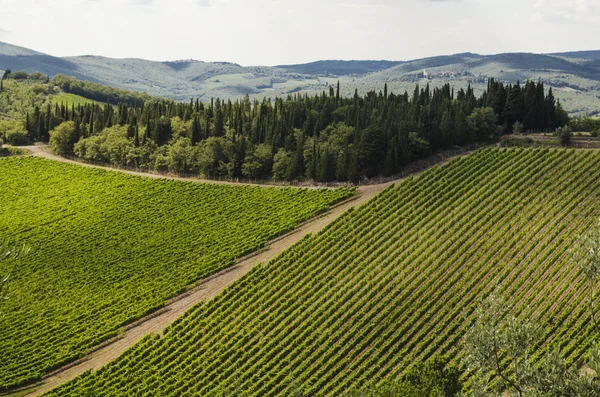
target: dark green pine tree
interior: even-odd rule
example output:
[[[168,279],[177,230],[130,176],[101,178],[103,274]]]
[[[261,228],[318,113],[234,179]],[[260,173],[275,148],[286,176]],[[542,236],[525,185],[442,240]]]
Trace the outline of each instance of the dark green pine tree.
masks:
[[[171,139],[172,133],[171,120],[165,116],[161,116],[159,120],[155,123],[153,133],[153,137],[157,145],[161,146],[165,144]]]
[[[545,94],[544,85],[541,81],[536,86],[536,119],[535,126],[536,124],[536,129],[544,129],[547,123],[545,107]]]
[[[517,81],[517,84],[511,87],[507,99],[507,103],[505,109],[505,120],[508,125],[512,126],[516,121],[523,122],[524,108],[522,91],[519,83]]]
[[[202,133],[200,125],[200,120],[199,122],[198,116],[194,116],[192,123],[192,127],[191,136],[192,145],[197,145],[195,144],[199,143],[202,138]]]
[[[553,130],[557,128],[556,119],[556,101],[553,92],[552,88],[550,88],[545,100],[545,117],[546,123],[544,127],[545,128]]]
[[[134,146],[139,147],[140,143],[139,136],[139,128],[137,124],[136,124],[134,128]]]
[[[123,104],[119,106],[118,115],[119,113],[119,120],[118,124],[122,126],[126,124],[127,122],[128,114],[127,107]]]
[[[218,98],[216,101],[215,108],[215,129],[214,134],[216,137],[220,137],[224,135],[224,116],[221,104],[221,102]]]
[[[92,112],[91,116],[90,114],[89,130],[89,134],[90,136],[94,134],[95,130],[94,129],[94,113]]]
[[[77,117],[73,120],[74,124],[74,132],[70,140],[69,145],[72,151],[73,146],[79,141],[82,135],[81,123],[79,117]]]
[[[149,126],[146,126],[144,133],[142,137],[142,146],[146,144],[148,137]]]
[[[25,128],[25,129],[28,133],[30,137],[30,138],[34,138],[33,133],[31,129],[30,121],[29,117],[29,113],[26,113]]]
[[[536,102],[537,98],[537,90],[534,82],[530,81],[527,81],[523,94],[524,113],[522,121],[524,125],[526,130],[532,130],[536,128],[537,106]]]

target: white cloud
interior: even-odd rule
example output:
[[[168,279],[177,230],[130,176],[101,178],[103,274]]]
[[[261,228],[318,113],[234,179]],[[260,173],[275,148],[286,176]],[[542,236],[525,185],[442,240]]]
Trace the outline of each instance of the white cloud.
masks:
[[[600,7],[597,0],[538,0],[533,7],[537,10],[532,16],[532,21],[537,22],[547,21],[548,22],[563,22],[568,21],[576,23],[596,23],[600,16]]]
[[[10,42],[58,56],[92,54],[116,57],[134,57],[158,60],[188,59],[223,60],[246,64],[284,64],[326,59],[387,59],[402,60],[469,51],[483,53],[519,51],[544,52],[598,48],[599,25],[587,23],[598,17],[598,0],[464,0],[442,1],[420,0],[103,0],[1,0],[0,19],[3,29],[11,31]]]

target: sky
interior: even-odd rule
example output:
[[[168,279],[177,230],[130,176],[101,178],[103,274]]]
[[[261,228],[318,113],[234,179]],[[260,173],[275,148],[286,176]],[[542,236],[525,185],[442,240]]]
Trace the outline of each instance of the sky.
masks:
[[[368,59],[411,60],[430,56],[469,52],[488,54],[507,52],[528,52],[545,53],[563,51],[600,49],[600,0],[60,0],[0,0],[0,40],[57,56],[98,55],[120,58],[141,58],[160,61],[186,59],[235,62],[244,65],[273,65],[301,63],[324,59]]]

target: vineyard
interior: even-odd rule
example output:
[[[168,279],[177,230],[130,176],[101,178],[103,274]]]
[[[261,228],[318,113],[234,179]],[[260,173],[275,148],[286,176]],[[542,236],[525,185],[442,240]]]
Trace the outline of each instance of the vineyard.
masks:
[[[207,276],[232,265],[235,259],[258,249],[269,240],[290,230],[299,223],[325,210],[332,204],[354,194],[350,188],[337,190],[245,187],[204,184],[144,178],[29,157],[0,159],[0,237],[11,243],[25,243],[32,249],[28,256],[13,263],[0,262],[0,275],[10,275],[10,299],[2,302],[0,321],[0,390],[39,379],[44,373],[82,355],[92,347],[118,333],[121,327],[157,309],[169,299]]]
[[[234,389],[246,396],[286,396],[301,389],[306,395],[338,396],[348,389],[403,374],[413,364],[439,354],[449,354],[458,361],[460,340],[478,303],[495,289],[513,304],[516,314],[526,309],[545,327],[545,347],[558,339],[570,363],[578,360],[593,340],[586,304],[584,281],[576,266],[569,261],[569,249],[578,236],[600,217],[600,152],[553,149],[485,149],[424,173],[387,189],[358,210],[351,210],[319,234],[306,238],[270,263],[260,266],[212,301],[197,306],[160,336],[148,336],[113,363],[96,372],[86,374],[52,392],[49,396],[204,396],[219,389]]]

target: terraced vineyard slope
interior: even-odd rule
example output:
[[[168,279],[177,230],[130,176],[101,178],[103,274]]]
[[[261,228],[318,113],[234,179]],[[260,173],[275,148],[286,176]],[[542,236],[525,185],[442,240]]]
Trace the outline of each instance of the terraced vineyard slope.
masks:
[[[402,374],[411,364],[445,352],[458,359],[458,345],[476,305],[496,288],[514,305],[517,312],[528,306],[545,328],[548,343],[558,337],[571,361],[578,359],[592,341],[582,276],[568,258],[568,247],[600,216],[600,152],[547,149],[486,149],[436,168],[388,189],[357,210],[348,212],[321,233],[304,239],[272,262],[257,268],[213,300],[189,312],[160,337],[148,337],[116,361],[93,374],[88,373],[48,394],[55,397],[88,395],[101,396],[205,396],[218,389],[234,387],[252,396],[283,396],[299,389],[313,396],[338,396],[352,387]]]
[[[318,190],[278,188],[239,187],[150,179],[29,157],[0,159],[0,236],[11,242],[25,243],[31,247],[30,255],[8,268],[4,263],[0,269],[0,275],[10,274],[11,297],[3,304],[0,322],[0,389],[39,379],[46,371],[80,356],[93,346],[116,334],[120,327],[152,311],[199,280],[231,265],[235,259],[259,248],[268,240],[290,230],[300,222],[328,208],[331,204],[353,194],[350,189]]]

